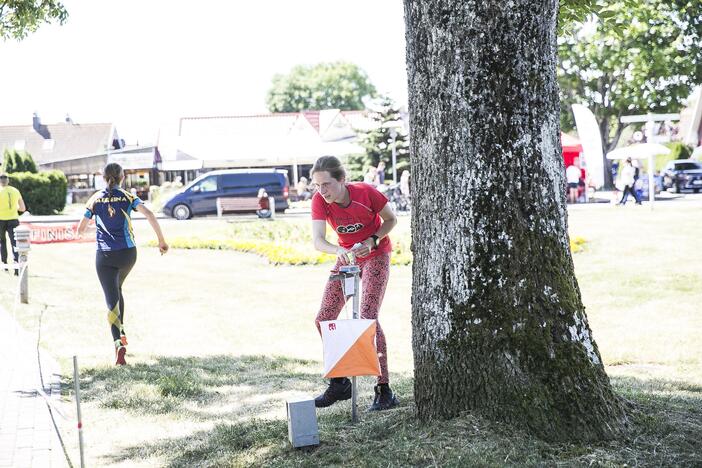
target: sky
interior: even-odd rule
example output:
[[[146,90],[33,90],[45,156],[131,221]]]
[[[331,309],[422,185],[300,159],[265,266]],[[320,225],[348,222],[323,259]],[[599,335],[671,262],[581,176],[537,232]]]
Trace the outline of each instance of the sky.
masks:
[[[352,62],[364,70],[379,92],[388,94],[400,104],[407,104],[404,25],[402,0],[255,0],[201,0],[197,2],[176,0],[63,0],[70,16],[64,25],[45,25],[22,41],[0,42],[0,59],[3,65],[0,80],[0,125],[30,125],[34,111],[46,125],[63,121],[68,113],[76,123],[113,122],[128,144],[153,144],[159,136],[176,134],[179,117],[266,113],[265,97],[275,73],[288,73],[294,65],[343,60]]]

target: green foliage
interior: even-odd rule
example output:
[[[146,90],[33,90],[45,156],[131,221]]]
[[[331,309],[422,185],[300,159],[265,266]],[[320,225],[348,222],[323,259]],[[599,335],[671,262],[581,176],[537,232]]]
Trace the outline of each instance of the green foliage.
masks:
[[[53,170],[36,174],[28,172],[9,173],[10,185],[15,187],[20,191],[28,211],[36,215],[53,215],[63,210],[65,206],[67,190],[67,180],[63,172],[57,170]]]
[[[37,166],[29,152],[5,149],[3,156],[2,170],[7,173],[26,172],[37,173]]]
[[[609,151],[615,147],[625,125],[619,122],[620,115],[674,112],[679,110],[695,83],[702,81],[702,48],[698,47],[702,40],[702,3],[698,1],[676,0],[618,1],[606,2],[586,0],[566,2],[568,6],[561,14],[561,18],[578,19],[579,23],[573,24],[572,34],[564,34],[559,40],[559,54],[560,62],[558,73],[561,92],[562,128],[568,131],[573,125],[570,108],[571,103],[585,103],[595,114],[603,134],[604,150]]]
[[[376,96],[376,90],[365,72],[356,65],[346,62],[333,62],[331,63],[322,63],[312,66],[295,66],[288,75],[276,74],[273,78],[272,86],[267,95],[266,102],[270,112],[296,112],[304,110],[338,109],[345,110],[360,110],[364,108],[363,98]]]
[[[180,249],[232,250],[241,252],[254,253],[268,259],[271,264],[276,265],[311,265],[331,262],[334,256],[314,251],[310,249],[302,250],[290,245],[282,245],[268,241],[254,241],[220,240],[193,238],[176,238],[168,242],[171,248]],[[159,244],[151,240],[147,245],[155,247]]]
[[[623,0],[617,3],[613,3],[606,0],[559,0],[559,10],[558,25],[559,33],[572,33],[578,23],[583,23],[590,17],[596,16],[605,21],[610,21],[615,15],[614,13],[615,9],[622,6],[631,9],[636,8],[639,0]]]
[[[19,40],[25,38],[28,34],[37,30],[42,24],[57,21],[62,24],[66,21],[68,14],[63,4],[56,0],[43,0],[39,1],[35,0],[2,0],[0,3],[0,38],[4,40],[11,38]]]
[[[680,142],[674,142],[667,145],[671,150],[670,155],[672,160],[681,159],[689,159],[692,154],[692,149],[686,145]]]
[[[346,166],[350,180],[363,180],[363,175],[370,166],[377,167],[380,161],[384,161],[386,165],[386,180],[392,180],[392,156],[393,140],[391,136],[391,129],[395,128],[396,134],[394,145],[396,151],[397,171],[398,182],[402,171],[410,169],[409,154],[409,146],[407,138],[402,129],[400,109],[389,97],[383,96],[369,113],[369,117],[374,121],[376,128],[359,134],[359,143],[365,150],[365,154],[351,155],[347,158]]]
[[[675,142],[666,144],[671,150],[670,154],[664,155],[660,155],[656,156],[655,161],[655,171],[661,171],[664,169],[668,162],[679,159],[688,159],[691,157],[692,151],[689,147],[684,144],[680,142]]]

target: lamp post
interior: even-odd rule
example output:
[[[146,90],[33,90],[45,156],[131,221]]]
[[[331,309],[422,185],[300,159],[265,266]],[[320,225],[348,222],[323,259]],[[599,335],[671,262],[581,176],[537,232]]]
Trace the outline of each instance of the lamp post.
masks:
[[[396,148],[395,141],[396,143],[397,132],[395,128],[391,126],[389,133],[392,140],[391,146],[392,158],[393,183],[393,184],[397,184],[396,156]]]

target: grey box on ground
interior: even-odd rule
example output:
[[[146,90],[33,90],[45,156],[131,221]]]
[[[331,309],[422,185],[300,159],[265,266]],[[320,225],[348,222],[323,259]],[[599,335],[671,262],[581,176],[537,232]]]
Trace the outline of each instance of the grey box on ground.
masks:
[[[314,445],[319,445],[319,437],[315,406],[313,398],[312,399],[299,400],[287,401],[288,434],[291,445],[295,448]]]

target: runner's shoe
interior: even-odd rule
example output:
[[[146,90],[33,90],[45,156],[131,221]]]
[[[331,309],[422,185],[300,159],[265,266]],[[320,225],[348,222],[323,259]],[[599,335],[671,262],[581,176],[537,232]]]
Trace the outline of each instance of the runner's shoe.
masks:
[[[322,408],[330,406],[338,401],[347,400],[351,398],[351,381],[347,378],[332,378],[328,387],[324,393],[315,398],[315,407]]]
[[[126,351],[126,347],[124,346],[119,346],[116,350],[116,365],[125,365],[127,364],[125,359]]]
[[[122,346],[124,346],[128,345],[127,338],[125,334],[121,334],[120,338],[120,342]]]
[[[375,396],[373,404],[369,407],[369,411],[380,411],[390,409],[399,405],[399,401],[390,388],[388,384],[382,384],[374,386]]]

